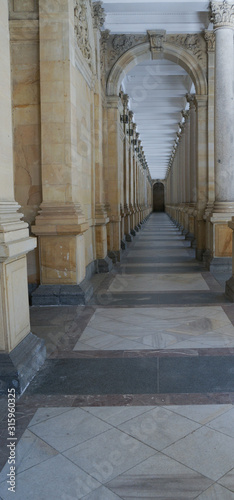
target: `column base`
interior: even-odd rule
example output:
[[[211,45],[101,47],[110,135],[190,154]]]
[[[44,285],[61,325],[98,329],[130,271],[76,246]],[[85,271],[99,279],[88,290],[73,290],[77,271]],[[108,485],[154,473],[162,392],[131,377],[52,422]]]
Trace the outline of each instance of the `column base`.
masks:
[[[139,232],[141,228],[141,226],[140,225],[136,225],[134,229],[135,229],[136,232]]]
[[[91,298],[93,294],[93,288],[91,284],[85,279],[78,285],[40,285],[35,292],[32,293],[31,300],[33,306],[63,305],[84,305],[88,303]]]
[[[211,252],[210,250],[206,250],[203,254],[203,262],[204,262],[207,269],[212,272],[230,272],[231,275],[232,273],[232,257],[213,257]]]
[[[191,245],[192,243],[193,242],[195,238],[194,239],[194,234],[193,234],[189,232],[188,232],[185,237],[185,240],[190,241],[191,241]]]
[[[100,273],[106,273],[110,272],[113,267],[113,263],[110,257],[106,256],[105,258],[101,259],[97,259],[96,263],[97,269],[96,267],[97,271],[95,272]]]
[[[113,264],[117,264],[116,263],[121,261],[122,257],[122,250],[118,251],[113,251],[113,250],[108,252],[108,257],[112,260]]]
[[[134,229],[133,228],[130,232],[130,233],[134,238],[136,235],[136,230]]]
[[[14,388],[17,395],[22,394],[43,364],[46,358],[46,350],[44,341],[31,333],[29,333],[9,354],[5,353],[0,354],[0,395],[8,394],[8,388]]]
[[[125,236],[127,242],[132,242],[133,240],[133,235],[131,233],[127,233]]]
[[[230,301],[233,302],[234,302],[234,277],[232,276],[227,282],[226,280],[225,294]]]

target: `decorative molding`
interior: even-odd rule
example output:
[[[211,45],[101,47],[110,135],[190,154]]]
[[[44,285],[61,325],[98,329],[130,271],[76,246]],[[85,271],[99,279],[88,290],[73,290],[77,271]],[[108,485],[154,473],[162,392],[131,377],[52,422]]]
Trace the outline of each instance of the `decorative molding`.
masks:
[[[207,52],[214,52],[215,50],[215,35],[214,31],[208,30],[204,30],[203,35],[207,45]]]
[[[104,8],[102,7],[103,3],[102,1],[97,1],[92,4],[92,13],[94,28],[100,30],[103,26],[105,22],[105,18],[106,16]]]
[[[187,101],[189,104],[190,105],[190,109],[191,109],[195,108],[196,110],[195,97],[197,96],[194,94],[187,93],[186,96]]]
[[[148,35],[139,35],[129,34],[131,35],[121,34],[122,35],[116,34],[118,35],[110,35],[108,42],[108,68],[110,69],[120,56],[126,52],[126,51],[135,46],[148,41]]]
[[[179,34],[177,35],[168,35],[166,39],[166,42],[171,44],[175,44],[181,46],[187,50],[193,53],[200,62],[201,64],[206,66],[207,62],[207,59],[205,49],[204,51],[205,45],[205,41],[201,34]]]
[[[74,28],[77,44],[83,56],[86,60],[91,70],[93,65],[92,56],[92,51],[89,39],[88,13],[87,12],[88,6],[88,2],[85,0],[75,0],[74,5]]]
[[[105,87],[106,77],[105,79],[106,71],[106,60],[107,44],[110,34],[110,30],[106,30],[101,32],[100,45],[100,74],[103,87],[104,88]]]
[[[166,31],[164,30],[147,30],[148,35],[149,37],[151,53],[152,53],[152,59],[157,59],[158,55],[158,53],[163,51],[163,46],[166,39]]]
[[[234,5],[226,1],[228,0],[223,0],[222,2],[212,1],[211,0],[210,7],[210,21],[214,24],[214,28],[216,29],[222,27],[230,27],[234,28]]]

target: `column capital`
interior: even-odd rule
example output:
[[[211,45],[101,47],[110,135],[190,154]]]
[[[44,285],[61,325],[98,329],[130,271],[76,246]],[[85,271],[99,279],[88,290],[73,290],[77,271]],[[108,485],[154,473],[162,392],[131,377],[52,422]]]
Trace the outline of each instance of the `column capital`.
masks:
[[[214,52],[215,50],[215,35],[213,30],[204,30],[203,33],[204,38],[206,42],[207,48],[207,52]]]
[[[105,11],[102,5],[104,3],[101,1],[97,1],[92,4],[92,13],[94,29],[95,28],[100,30],[103,26],[105,22],[105,18],[106,16]]]
[[[221,28],[230,28],[234,29],[234,5],[229,3],[227,0],[223,0],[222,2],[215,1],[211,1],[210,6],[211,11],[210,14],[210,21],[214,24],[214,28],[215,30]]]
[[[192,109],[196,109],[195,100],[195,94],[193,94],[187,93],[186,95],[186,99],[190,106],[190,110]]]

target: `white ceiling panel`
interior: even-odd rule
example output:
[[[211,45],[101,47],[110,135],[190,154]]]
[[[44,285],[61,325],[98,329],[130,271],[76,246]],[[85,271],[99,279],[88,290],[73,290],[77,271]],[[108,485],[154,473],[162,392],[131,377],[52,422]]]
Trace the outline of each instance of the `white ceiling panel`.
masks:
[[[183,68],[167,60],[163,60],[146,61],[133,68],[125,77],[122,83],[123,89],[130,97],[129,106],[134,113],[134,117],[152,177],[157,178],[165,178],[169,160],[181,119],[181,112],[186,106],[186,93],[194,90],[191,80]],[[149,0],[145,2],[141,0],[103,0],[103,4],[106,14],[106,20],[103,29],[109,29],[112,34],[122,34],[139,33],[146,34],[147,30],[165,29],[167,33],[198,33],[205,29],[212,29],[209,19],[209,1],[181,0]]]

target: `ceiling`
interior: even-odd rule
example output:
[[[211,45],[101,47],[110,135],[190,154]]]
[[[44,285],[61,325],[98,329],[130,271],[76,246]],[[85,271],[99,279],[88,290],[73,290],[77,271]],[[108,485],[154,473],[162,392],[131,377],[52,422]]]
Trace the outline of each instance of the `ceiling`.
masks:
[[[151,174],[152,179],[165,179],[169,161],[181,118],[181,111],[187,106],[186,99],[186,93],[195,91],[191,79],[183,68],[167,60],[160,59],[158,60],[146,61],[134,67],[125,77],[122,83],[123,89],[130,97],[130,108],[134,113],[134,117]],[[137,33],[146,34],[147,30],[165,29],[167,33],[196,33],[206,29],[213,29],[209,22],[209,1],[197,1],[191,0],[171,1],[148,0],[144,2],[140,0],[103,0],[103,4],[106,14],[104,29],[109,29],[112,34],[124,34]],[[147,90],[145,87],[146,77],[147,75]]]

